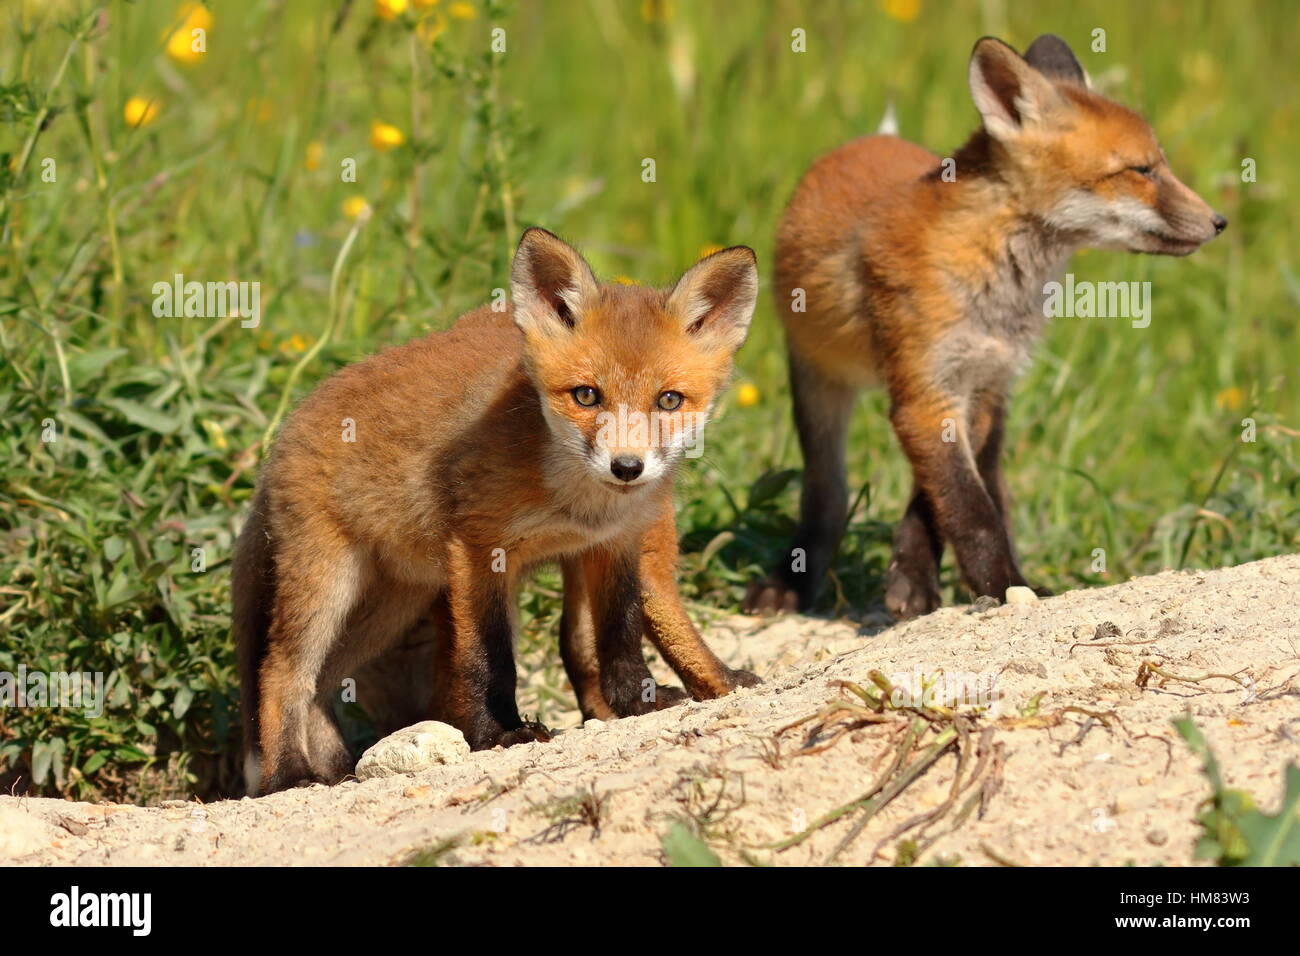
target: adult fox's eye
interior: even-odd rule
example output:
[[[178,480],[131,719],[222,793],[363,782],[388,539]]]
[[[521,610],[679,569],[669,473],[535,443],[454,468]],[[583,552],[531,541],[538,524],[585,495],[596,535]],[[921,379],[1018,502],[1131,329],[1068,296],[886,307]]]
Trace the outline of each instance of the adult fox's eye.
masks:
[[[673,411],[679,408],[683,401],[683,397],[680,393],[673,391],[666,391],[660,395],[657,403],[659,408],[666,411]]]
[[[580,405],[586,407],[590,407],[596,405],[599,400],[599,393],[595,388],[588,386],[578,386],[572,390],[572,395],[575,401]]]

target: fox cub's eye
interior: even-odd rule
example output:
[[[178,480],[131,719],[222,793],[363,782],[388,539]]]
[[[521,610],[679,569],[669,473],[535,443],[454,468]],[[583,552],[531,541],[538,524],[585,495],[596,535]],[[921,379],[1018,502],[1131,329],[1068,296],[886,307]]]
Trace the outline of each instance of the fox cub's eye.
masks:
[[[595,388],[588,386],[578,386],[572,390],[572,395],[575,401],[580,405],[586,407],[591,407],[598,403],[600,397],[598,392]]]
[[[683,401],[683,397],[680,393],[673,391],[666,391],[660,395],[657,403],[659,408],[666,411],[673,411],[679,408]]]
[[[1133,166],[1129,168],[1134,172],[1145,177],[1149,177],[1152,175],[1153,171],[1152,167],[1148,166]]]

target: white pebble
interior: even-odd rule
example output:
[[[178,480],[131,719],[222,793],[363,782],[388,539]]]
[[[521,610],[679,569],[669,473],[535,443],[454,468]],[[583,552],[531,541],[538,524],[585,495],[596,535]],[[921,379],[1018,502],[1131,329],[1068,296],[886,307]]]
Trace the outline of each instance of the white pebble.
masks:
[[[1005,604],[1010,605],[1022,605],[1035,603],[1039,600],[1038,596],[1031,588],[1024,586],[1014,586],[1007,588],[1005,595]]]

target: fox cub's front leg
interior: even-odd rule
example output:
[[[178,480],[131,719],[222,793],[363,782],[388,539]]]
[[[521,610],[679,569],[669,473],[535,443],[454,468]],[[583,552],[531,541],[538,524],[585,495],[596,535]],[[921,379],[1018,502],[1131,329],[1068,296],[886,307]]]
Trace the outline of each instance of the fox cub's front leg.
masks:
[[[524,723],[516,705],[516,671],[513,653],[513,617],[510,608],[512,589],[508,574],[492,572],[490,551],[454,546],[449,558],[447,587],[433,606],[438,631],[434,670],[434,717],[461,730],[473,750],[551,739],[549,731],[539,723]]]
[[[642,608],[645,632],[663,657],[682,680],[688,692],[699,701],[725,695],[737,687],[758,685],[760,679],[749,671],[731,668],[719,659],[706,644],[692,623],[682,603],[676,580],[679,551],[671,498],[665,497],[661,503],[659,517],[646,534],[642,544],[639,566]]]
[[[613,553],[602,549],[569,560],[563,565],[565,602],[561,628],[561,650],[567,673],[574,688],[584,719],[606,719],[642,714],[680,702],[687,697],[680,689],[660,685],[651,677],[642,652],[642,640],[645,629],[636,553]]]
[[[648,636],[696,699],[721,697],[737,686],[751,686],[760,682],[751,672],[729,668],[708,648],[682,607],[676,584],[677,540],[671,500],[664,501],[655,524],[640,543],[640,552],[627,554],[598,549],[564,564],[565,601],[561,646],[565,665],[585,719],[630,716],[668,707],[687,699],[679,688],[662,686],[652,679],[642,654],[642,638]]]

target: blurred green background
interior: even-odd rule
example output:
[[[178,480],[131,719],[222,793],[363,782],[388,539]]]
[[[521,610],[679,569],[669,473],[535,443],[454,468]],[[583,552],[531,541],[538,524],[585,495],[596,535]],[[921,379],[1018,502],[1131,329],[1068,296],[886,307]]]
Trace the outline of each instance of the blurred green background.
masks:
[[[904,136],[945,154],[961,143],[977,123],[966,86],[967,55],[978,36],[995,33],[1022,50],[1041,31],[1071,41],[1098,88],[1150,116],[1176,173],[1232,221],[1226,235],[1186,260],[1087,252],[1071,266],[1079,279],[1152,281],[1153,323],[1143,330],[1116,319],[1056,319],[1013,401],[1007,464],[1026,575],[1059,590],[1180,566],[1211,567],[1296,550],[1300,517],[1296,235],[1289,204],[1298,187],[1295,42],[1300,11],[1292,2],[1007,3],[582,0],[549,3],[256,0],[196,4],[7,0],[0,20],[0,670],[95,670],[109,675],[110,709],[95,721],[71,710],[0,709],[0,782],[20,790],[148,801],[180,793],[227,792],[234,784],[238,705],[229,637],[229,556],[273,417],[339,365],[449,323],[505,285],[512,247],[525,225],[542,224],[577,243],[603,277],[666,284],[711,246],[750,243],[766,271],[779,213],[800,175],[817,155],[875,128],[892,100]],[[786,544],[797,502],[799,457],[790,422],[781,333],[765,296],[703,460],[687,465],[679,491],[685,591],[701,621],[737,609],[744,587]],[[869,394],[855,422],[849,472],[858,502],[822,610],[861,618],[878,615],[883,567],[911,479],[877,394]],[[555,649],[557,575],[543,574],[524,604],[521,707],[546,719],[573,707]],[[154,318],[152,285],[178,273],[190,280],[260,282],[262,325],[244,330],[236,318]],[[1256,422],[1256,442],[1241,442],[1243,418]],[[642,181],[643,159],[655,159],[656,182]],[[791,51],[793,30],[805,30],[806,52]],[[1242,182],[1245,159],[1255,161],[1256,182]],[[345,160],[355,160],[356,182],[341,180]],[[1105,52],[1091,51],[1095,29],[1105,31]],[[204,29],[205,52],[185,42]],[[947,598],[961,599],[949,568]],[[41,441],[50,419],[58,441]]]

